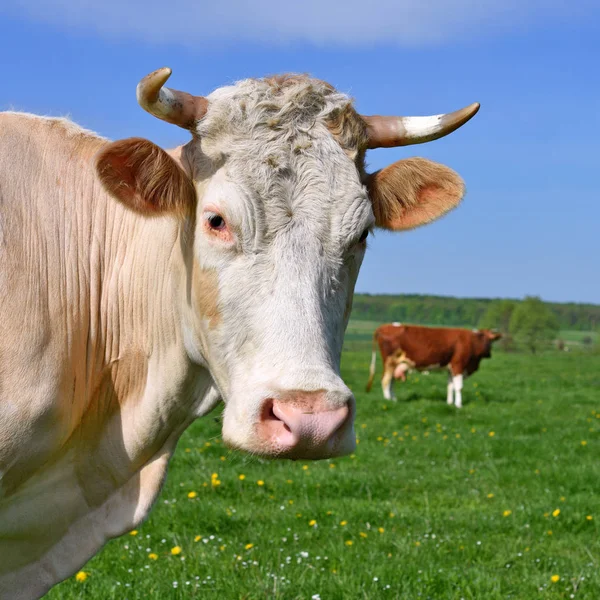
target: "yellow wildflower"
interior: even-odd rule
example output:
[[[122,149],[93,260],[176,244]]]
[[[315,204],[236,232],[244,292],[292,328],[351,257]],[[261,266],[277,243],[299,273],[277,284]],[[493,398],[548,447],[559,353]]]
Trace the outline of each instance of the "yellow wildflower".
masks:
[[[337,466],[333,463],[332,462],[329,466],[330,469],[332,469],[336,467]]]
[[[194,542],[199,542],[202,538],[202,536],[200,535],[196,535],[194,538]]]
[[[488,493],[487,496],[488,499],[490,499],[494,497],[494,494],[492,493]]]
[[[246,480],[244,479],[246,478],[245,474],[240,474],[238,477],[240,481]]]
[[[148,556],[149,559],[152,560],[156,560],[158,559],[158,555],[155,553],[149,553]]]
[[[586,518],[586,520],[590,521],[594,519],[593,518],[591,515],[587,515]]]
[[[507,517],[511,515],[512,513],[512,511],[510,510],[505,510],[503,513],[503,517]]]
[[[136,536],[138,534],[138,530],[133,530],[128,533],[132,536]]]
[[[558,517],[561,511],[557,508],[552,512],[552,516],[554,517]]]
[[[367,533],[363,532],[361,532],[359,533],[360,537],[365,538],[369,537],[368,536]]]
[[[551,535],[553,534],[552,530],[548,530],[547,533],[547,535]]]
[[[385,529],[383,527],[379,527],[378,530],[379,533],[382,534],[384,533]]]
[[[347,521],[346,520],[342,520],[340,523],[340,526],[345,526],[347,525]]]
[[[489,437],[493,437],[495,436],[495,432],[494,431],[490,431],[488,434]]]
[[[248,550],[254,547],[254,544],[253,543],[249,543],[245,545],[245,549]]]
[[[314,527],[317,523],[318,522],[314,519],[313,519],[309,521],[309,525],[310,527]]]
[[[79,571],[76,575],[75,577],[76,581],[81,583],[85,582],[88,577],[88,573],[87,573],[83,571]]]
[[[175,546],[170,551],[172,555],[179,555],[182,551],[181,547],[177,546]]]
[[[421,545],[421,542],[420,541],[416,541],[415,543],[415,547],[416,545],[417,547]]]
[[[551,581],[554,583],[558,582],[560,580],[560,576],[556,574],[551,576]]]
[[[258,486],[264,486],[264,481],[262,480],[258,480],[257,483]]]
[[[191,499],[195,498],[197,495],[198,494],[194,491],[190,491],[187,496]]]
[[[306,471],[307,470],[309,469],[308,465],[304,465],[303,464],[302,469]]]
[[[351,540],[346,540],[344,545],[351,546],[353,545],[353,541]]]
[[[587,445],[587,441],[586,440],[582,440],[581,443],[582,446],[586,446]]]

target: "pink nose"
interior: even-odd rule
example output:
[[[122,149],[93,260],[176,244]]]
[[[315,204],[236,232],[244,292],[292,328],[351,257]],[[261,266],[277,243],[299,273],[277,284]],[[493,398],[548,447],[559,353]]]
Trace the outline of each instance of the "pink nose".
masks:
[[[292,458],[324,458],[349,453],[355,446],[352,423],[354,398],[350,398],[344,405],[334,409],[327,409],[325,394],[321,392],[315,393],[297,393],[289,398],[281,399],[267,399],[264,404],[259,425],[259,434],[264,443],[271,445],[274,451]]]

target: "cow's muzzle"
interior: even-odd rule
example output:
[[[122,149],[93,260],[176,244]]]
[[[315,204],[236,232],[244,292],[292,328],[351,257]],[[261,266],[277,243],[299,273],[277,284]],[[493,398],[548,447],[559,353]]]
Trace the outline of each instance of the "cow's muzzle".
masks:
[[[266,398],[262,405],[257,430],[261,445],[270,454],[296,459],[318,459],[344,455],[353,451],[356,444],[353,427],[355,404],[354,398],[349,391],[344,399],[339,398],[332,408],[326,397],[332,396],[323,392],[293,393],[275,398]]]

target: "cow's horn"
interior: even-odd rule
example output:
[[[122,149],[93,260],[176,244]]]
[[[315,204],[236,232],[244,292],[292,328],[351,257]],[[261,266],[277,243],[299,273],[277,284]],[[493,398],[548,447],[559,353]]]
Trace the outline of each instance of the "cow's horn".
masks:
[[[201,96],[195,96],[188,93],[164,87],[172,72],[170,68],[166,67],[157,70],[144,77],[137,86],[136,94],[138,102],[142,108],[158,118],[186,129],[192,129],[194,124],[204,116],[208,107],[208,100]]]
[[[476,114],[480,107],[480,103],[474,103],[466,107],[451,113],[430,116],[416,117],[372,116],[362,116],[367,126],[369,140],[368,148],[392,147],[410,145],[432,141],[449,134],[464,124]]]

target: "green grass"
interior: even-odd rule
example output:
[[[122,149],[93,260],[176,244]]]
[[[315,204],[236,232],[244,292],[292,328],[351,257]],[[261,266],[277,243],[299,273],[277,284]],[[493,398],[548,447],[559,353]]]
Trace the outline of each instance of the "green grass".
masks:
[[[464,386],[465,407],[459,412],[445,404],[445,374],[411,375],[407,384],[397,384],[398,403],[383,402],[378,385],[370,395],[364,393],[369,361],[369,340],[353,341],[351,328],[342,372],[358,398],[357,432],[360,442],[354,456],[316,463],[259,461],[225,449],[219,440],[219,421],[211,416],[197,422],[184,434],[170,468],[168,480],[150,518],[134,536],[128,535],[112,542],[84,568],[89,576],[83,584],[72,579],[55,588],[47,597],[64,600],[79,598],[160,599],[190,598],[249,599],[309,599],[318,593],[321,600],[399,598],[465,599],[600,598],[600,436],[600,372],[597,356],[583,353],[505,354],[496,352]],[[219,486],[211,485],[212,473],[218,473]],[[178,545],[182,551],[174,557],[170,551]]]
[[[587,331],[561,330],[557,336],[567,342],[574,342],[578,344],[583,344],[584,338],[591,338],[593,344],[597,344],[600,340],[600,336],[599,332]]]

